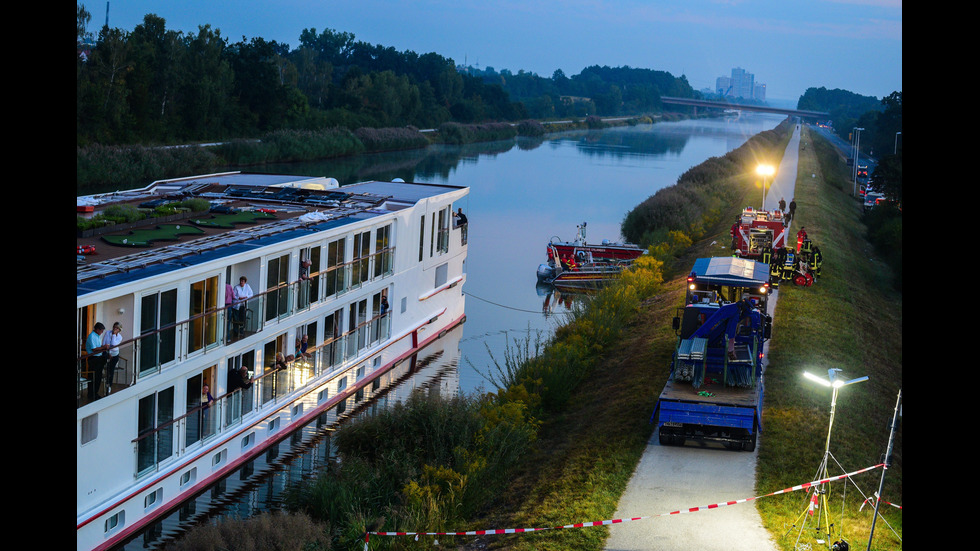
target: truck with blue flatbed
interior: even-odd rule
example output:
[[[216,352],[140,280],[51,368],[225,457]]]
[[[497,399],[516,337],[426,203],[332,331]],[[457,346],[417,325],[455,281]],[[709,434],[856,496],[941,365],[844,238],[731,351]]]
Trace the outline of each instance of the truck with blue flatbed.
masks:
[[[689,277],[684,306],[678,309],[673,325],[678,337],[671,364],[669,377],[650,419],[658,423],[660,445],[682,445],[688,440],[721,442],[730,448],[753,451],[762,428],[763,378],[763,345],[771,334],[771,317],[768,313],[769,265],[748,259],[731,257],[698,258]]]

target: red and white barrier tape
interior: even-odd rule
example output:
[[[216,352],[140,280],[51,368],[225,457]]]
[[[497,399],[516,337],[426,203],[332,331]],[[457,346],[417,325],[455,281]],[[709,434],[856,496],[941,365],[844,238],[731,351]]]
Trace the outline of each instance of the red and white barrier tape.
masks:
[[[849,473],[806,483],[770,493],[764,495],[717,503],[705,506],[695,507],[655,515],[587,522],[551,527],[496,529],[448,532],[366,532],[364,550],[368,549],[369,536],[415,536],[416,540],[421,536],[463,536],[508,534],[533,532],[609,525],[660,517],[704,511],[747,502],[766,497],[788,493],[851,477],[884,466],[880,464]]]

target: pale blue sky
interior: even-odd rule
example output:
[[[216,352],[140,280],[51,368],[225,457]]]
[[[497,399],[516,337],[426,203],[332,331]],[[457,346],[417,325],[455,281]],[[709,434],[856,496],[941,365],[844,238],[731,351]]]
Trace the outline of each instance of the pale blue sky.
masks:
[[[532,72],[548,78],[557,68],[572,76],[588,65],[627,66],[667,71],[677,76],[684,74],[695,89],[714,86],[716,77],[729,75],[735,66],[754,74],[757,82],[766,84],[769,98],[795,100],[810,87],[839,88],[879,98],[902,89],[902,0],[337,0],[197,0],[109,0],[109,25],[130,31],[150,12],[165,18],[168,29],[195,33],[199,25],[210,24],[232,43],[256,37],[283,42],[295,49],[302,29],[350,31],[360,41],[423,53],[434,52],[464,64]],[[96,34],[106,20],[106,1],[82,2],[93,16],[89,30]]]

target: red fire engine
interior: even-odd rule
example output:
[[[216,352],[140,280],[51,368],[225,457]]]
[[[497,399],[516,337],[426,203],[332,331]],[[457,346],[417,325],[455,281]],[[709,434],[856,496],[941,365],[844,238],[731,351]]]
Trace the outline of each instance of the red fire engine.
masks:
[[[778,210],[767,211],[746,207],[731,229],[734,255],[745,258],[757,258],[761,256],[764,250],[768,248],[773,250],[786,247],[786,229],[782,212]]]

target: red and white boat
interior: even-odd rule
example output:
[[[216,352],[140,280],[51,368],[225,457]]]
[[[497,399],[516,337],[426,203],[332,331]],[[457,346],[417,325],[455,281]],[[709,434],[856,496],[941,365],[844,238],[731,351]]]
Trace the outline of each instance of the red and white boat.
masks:
[[[557,237],[552,237],[547,247],[548,260],[552,261],[556,252],[560,259],[567,263],[571,261],[584,262],[586,257],[590,256],[592,262],[606,262],[633,261],[646,251],[637,245],[629,243],[616,243],[604,240],[600,243],[587,243],[586,238],[586,230],[587,222],[581,224],[577,226],[577,235],[574,241],[556,241]]]

